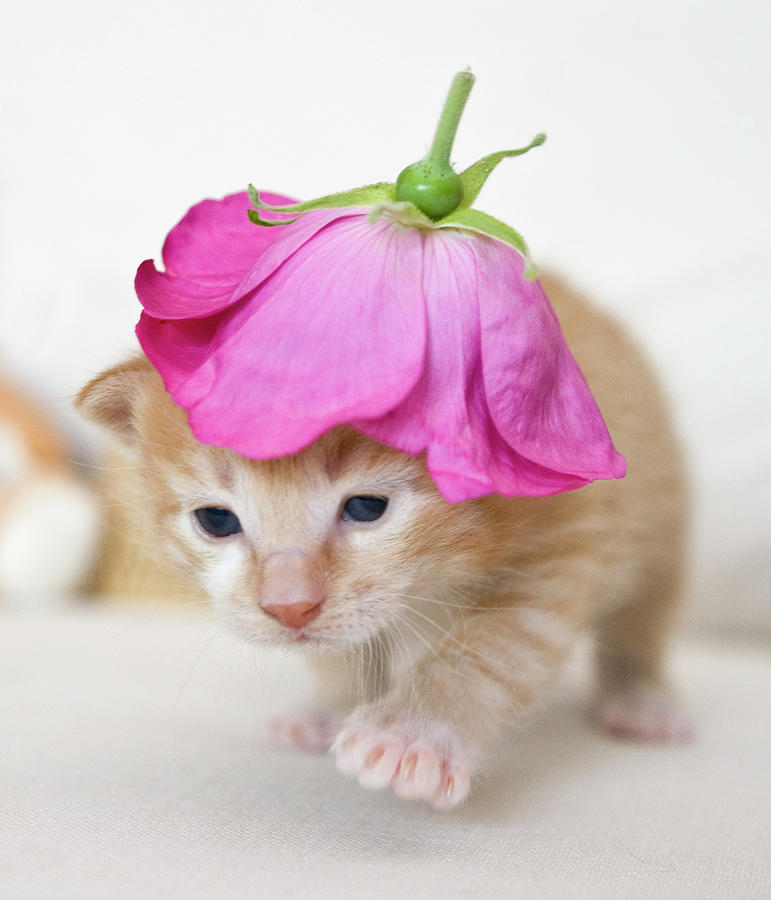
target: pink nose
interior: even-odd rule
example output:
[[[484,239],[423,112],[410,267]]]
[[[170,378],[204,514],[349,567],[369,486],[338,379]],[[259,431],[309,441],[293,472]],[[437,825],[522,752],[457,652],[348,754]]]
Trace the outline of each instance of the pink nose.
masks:
[[[295,629],[300,629],[306,626],[318,616],[321,610],[322,602],[314,602],[301,602],[290,604],[275,604],[263,605],[262,608],[266,614],[280,622],[287,627]]]

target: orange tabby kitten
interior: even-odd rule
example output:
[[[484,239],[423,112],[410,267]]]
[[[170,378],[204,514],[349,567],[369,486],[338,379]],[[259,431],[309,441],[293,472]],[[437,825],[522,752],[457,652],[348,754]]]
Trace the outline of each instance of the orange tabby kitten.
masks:
[[[571,493],[536,499],[493,496],[451,505],[441,498],[420,457],[410,457],[341,426],[296,455],[269,461],[248,460],[228,450],[202,445],[191,436],[184,413],[171,402],[156,371],[141,357],[99,376],[82,391],[78,403],[84,414],[120,435],[137,459],[136,491],[170,556],[190,572],[246,640],[300,646],[309,651],[327,697],[327,709],[276,723],[275,735],[286,742],[317,748],[332,746],[340,769],[372,788],[392,787],[399,797],[425,799],[442,809],[463,801],[486,747],[507,725],[548,691],[578,631],[590,625],[596,632],[599,687],[596,716],[605,728],[627,736],[657,740],[680,739],[687,731],[662,681],[661,659],[672,616],[681,567],[684,493],[678,454],[659,393],[642,358],[617,327],[558,284],[546,284],[567,339],[603,411],[617,447],[626,455],[629,470],[625,480],[598,482]]]

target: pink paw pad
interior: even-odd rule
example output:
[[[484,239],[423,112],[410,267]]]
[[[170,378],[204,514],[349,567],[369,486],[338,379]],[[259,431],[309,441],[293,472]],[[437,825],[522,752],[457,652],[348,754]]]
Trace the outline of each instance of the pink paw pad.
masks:
[[[380,790],[390,787],[403,799],[426,800],[439,809],[448,809],[460,803],[468,794],[470,777],[469,768],[452,759],[452,754],[441,751],[426,741],[421,740],[409,742],[397,731],[364,727],[353,727],[341,732],[332,749],[336,753],[338,769],[346,774],[355,777],[364,788]]]
[[[311,711],[269,719],[264,728],[266,741],[281,748],[317,753],[326,753],[330,748],[342,724],[342,716],[333,713],[317,711]]]
[[[664,687],[647,685],[618,691],[610,694],[598,705],[597,720],[603,729],[614,735],[633,740],[664,743],[687,742],[693,738],[693,729],[689,719]]]

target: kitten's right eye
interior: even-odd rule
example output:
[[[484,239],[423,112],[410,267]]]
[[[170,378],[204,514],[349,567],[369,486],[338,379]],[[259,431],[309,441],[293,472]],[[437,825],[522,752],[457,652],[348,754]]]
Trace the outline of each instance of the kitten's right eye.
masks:
[[[206,507],[195,510],[196,519],[205,532],[214,537],[225,537],[242,531],[238,517],[230,510],[218,507]]]
[[[347,521],[366,522],[374,521],[380,518],[384,513],[388,504],[388,499],[383,497],[358,495],[349,498],[343,507],[342,518]]]

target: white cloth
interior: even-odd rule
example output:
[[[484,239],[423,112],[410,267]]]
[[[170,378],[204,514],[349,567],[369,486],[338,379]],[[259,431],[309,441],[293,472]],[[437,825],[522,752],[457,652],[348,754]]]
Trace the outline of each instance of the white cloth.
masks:
[[[769,877],[771,762],[768,707],[771,660],[762,648],[687,642],[677,648],[672,669],[700,732],[694,745],[661,748],[616,742],[595,733],[584,721],[584,671],[579,661],[551,700],[527,724],[502,740],[464,808],[445,814],[383,794],[368,793],[338,774],[331,759],[278,751],[258,743],[259,721],[272,711],[301,704],[309,683],[298,662],[270,658],[238,643],[208,620],[184,614],[83,607],[44,616],[6,614],[0,620],[0,890],[2,898],[173,898],[438,897],[591,898],[757,898],[771,896]]]

